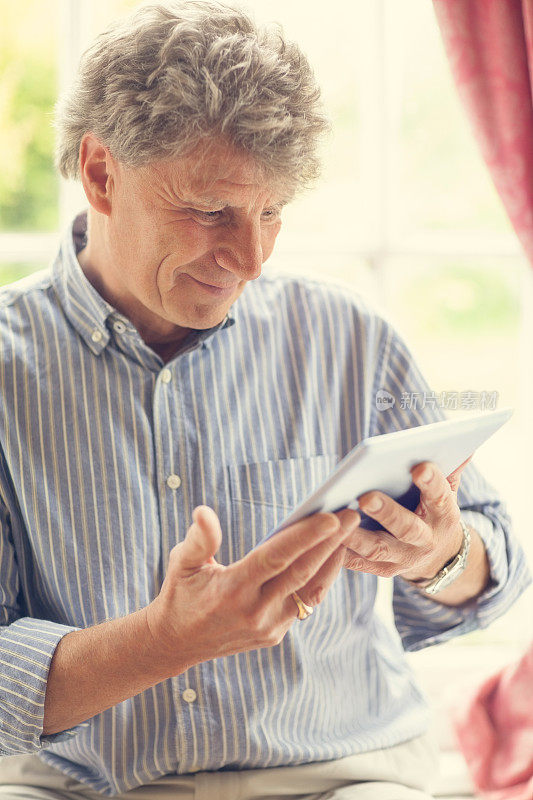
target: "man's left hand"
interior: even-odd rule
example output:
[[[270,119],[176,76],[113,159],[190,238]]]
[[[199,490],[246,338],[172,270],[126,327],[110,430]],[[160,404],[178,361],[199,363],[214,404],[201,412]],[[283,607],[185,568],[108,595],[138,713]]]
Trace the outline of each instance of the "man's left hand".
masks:
[[[382,492],[376,491],[367,492],[358,499],[360,509],[383,526],[383,530],[369,531],[359,528],[346,541],[345,567],[386,577],[400,575],[408,580],[431,579],[459,552],[463,539],[457,495],[461,474],[470,458],[446,478],[434,463],[424,462],[413,468],[411,472],[413,481],[420,491],[420,502],[415,512],[407,510]]]

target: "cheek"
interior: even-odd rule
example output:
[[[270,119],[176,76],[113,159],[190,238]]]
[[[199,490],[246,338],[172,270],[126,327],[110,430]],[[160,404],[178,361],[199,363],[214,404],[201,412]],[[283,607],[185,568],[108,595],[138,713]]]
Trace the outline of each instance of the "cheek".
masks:
[[[119,267],[123,275],[132,276],[134,280],[138,280],[141,273],[147,264],[151,264],[160,247],[160,236],[157,225],[151,219],[142,209],[132,202],[128,208],[125,203],[119,211],[123,212],[115,215],[110,226],[108,238],[113,262]]]
[[[278,233],[279,234],[281,227],[281,221],[265,229],[262,234],[262,241],[263,261],[266,261],[270,256],[273,250]]]
[[[216,230],[203,228],[189,220],[165,228],[157,240],[152,232],[152,241],[153,249],[150,255],[150,262],[154,268],[150,272],[150,280],[159,286],[159,291],[169,291],[174,289],[176,279],[182,273],[187,271],[190,265],[204,265],[208,262],[210,253],[216,250]]]
[[[166,226],[160,232],[158,239],[157,250],[169,258],[175,266],[181,264],[185,265],[195,261],[206,255],[216,247],[216,237],[214,231],[200,226],[190,220],[185,220],[172,225]],[[154,243],[156,238],[152,236]]]
[[[181,228],[175,244],[176,249],[188,256],[188,260],[192,260],[208,253],[216,248],[217,244],[217,234],[215,229],[201,226],[191,221]]]

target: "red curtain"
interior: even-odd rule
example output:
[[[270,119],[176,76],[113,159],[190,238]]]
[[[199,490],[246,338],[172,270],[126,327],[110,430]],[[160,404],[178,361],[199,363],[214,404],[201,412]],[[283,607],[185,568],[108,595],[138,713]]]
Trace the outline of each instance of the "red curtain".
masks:
[[[509,665],[498,673],[486,679],[471,698],[462,697],[455,705],[453,714],[456,733],[477,790],[488,800],[530,800],[533,796],[533,695],[531,691],[533,672],[533,643],[517,662]]]
[[[465,106],[483,155],[510,219],[532,265],[533,261],[533,0],[432,0],[458,91]]]

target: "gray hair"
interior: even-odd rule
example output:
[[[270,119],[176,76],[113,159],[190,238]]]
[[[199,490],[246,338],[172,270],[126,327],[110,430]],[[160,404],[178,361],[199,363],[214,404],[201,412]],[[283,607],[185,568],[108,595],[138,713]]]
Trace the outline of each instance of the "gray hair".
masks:
[[[282,179],[298,189],[310,184],[319,174],[318,144],[329,126],[320,104],[320,92],[307,59],[296,44],[285,39],[279,26],[258,27],[246,12],[212,0],[177,0],[143,6],[112,24],[82,56],[76,80],[56,106],[57,166],[64,177],[79,178],[79,148],[84,133],[93,132],[117,159],[130,166],[142,166],[158,160],[185,156],[204,140],[221,138],[253,157],[268,174]]]

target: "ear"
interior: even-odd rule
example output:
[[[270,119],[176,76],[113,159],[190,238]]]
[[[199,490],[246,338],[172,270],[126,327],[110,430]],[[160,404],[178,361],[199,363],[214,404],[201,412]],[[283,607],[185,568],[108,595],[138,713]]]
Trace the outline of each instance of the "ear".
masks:
[[[97,211],[107,216],[111,213],[112,190],[114,183],[114,176],[116,172],[116,163],[109,151],[93,133],[86,133],[81,140],[79,156],[81,182],[90,205]]]

